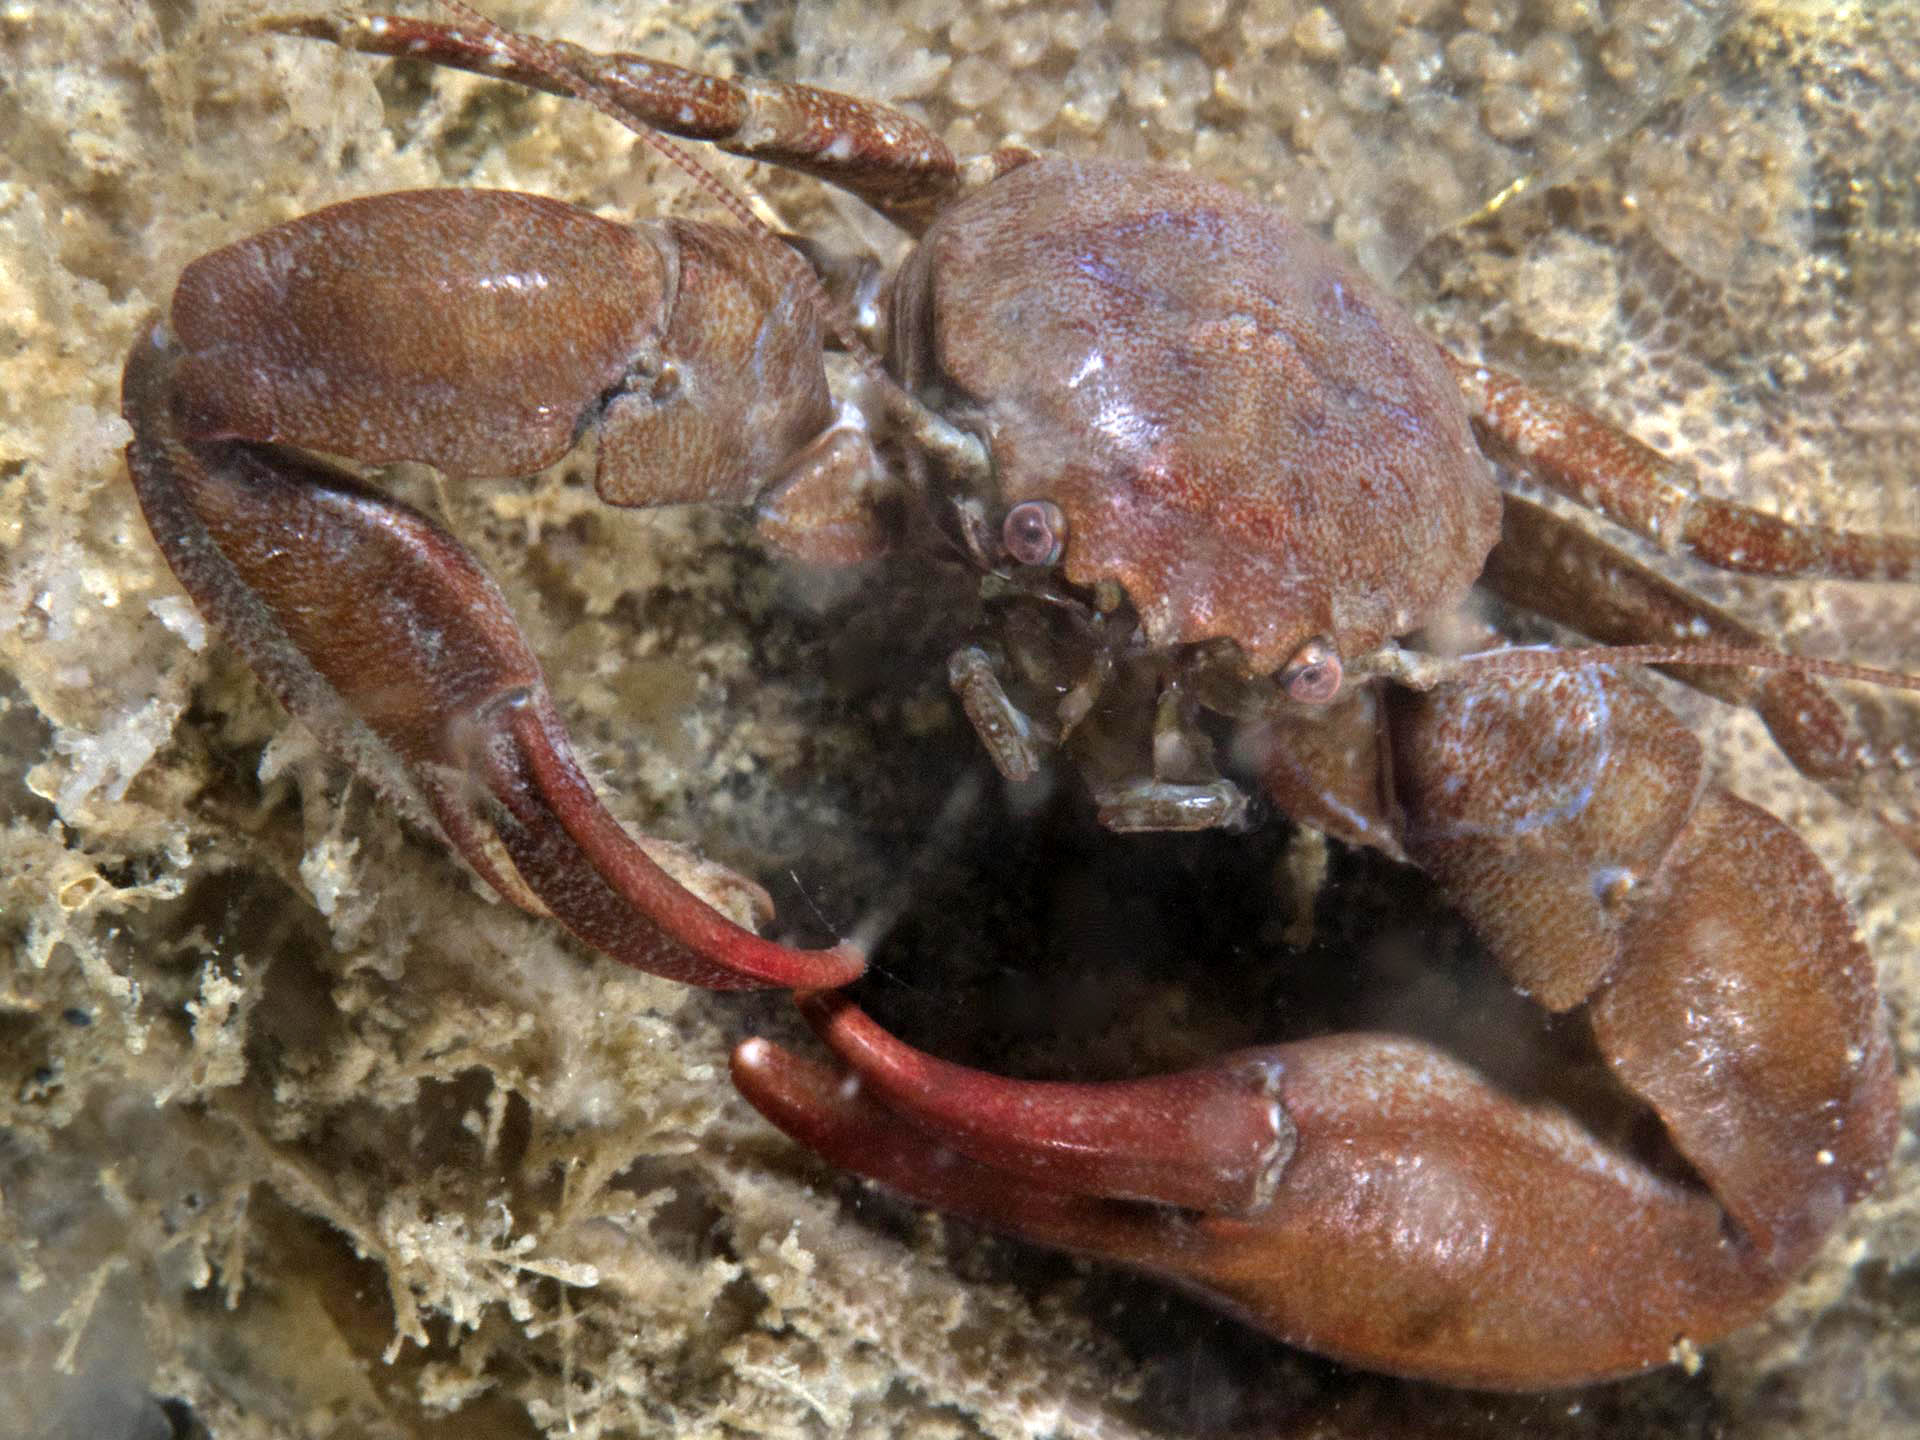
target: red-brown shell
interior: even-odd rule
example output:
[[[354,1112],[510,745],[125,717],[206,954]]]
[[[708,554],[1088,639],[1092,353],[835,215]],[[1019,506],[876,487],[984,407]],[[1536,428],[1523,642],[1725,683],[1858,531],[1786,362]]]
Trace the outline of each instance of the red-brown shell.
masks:
[[[552,462],[571,446],[583,416],[641,355],[656,350],[666,273],[658,251],[629,229],[551,199],[512,192],[455,190],[401,192],[346,201],[245,238],[191,263],[182,274],[171,305],[172,326],[184,350],[180,385],[195,401],[189,425],[197,438],[245,437],[350,455],[361,461],[422,460],[457,474],[523,475]]]
[[[679,220],[630,228],[552,199],[514,192],[451,189],[401,192],[346,201],[248,237],[191,263],[181,277],[172,305],[182,392],[193,400],[186,424],[195,438],[269,440],[376,462],[422,460],[456,475],[524,475],[559,460],[587,425],[600,428],[596,483],[603,500],[626,506],[752,498],[833,416],[814,304],[791,284],[792,255],[739,229]]]
[[[1435,348],[1397,305],[1300,228],[1227,187],[1179,172],[1049,157],[1023,165],[940,217],[901,275],[894,298],[894,355],[909,385],[947,392],[949,413],[989,439],[1001,506],[1047,498],[1067,516],[1065,575],[1079,586],[1117,580],[1135,604],[1148,639],[1159,646],[1231,637],[1260,673],[1276,669],[1309,637],[1327,635],[1346,657],[1365,652],[1458,603],[1498,535],[1499,498],[1461,399]]]

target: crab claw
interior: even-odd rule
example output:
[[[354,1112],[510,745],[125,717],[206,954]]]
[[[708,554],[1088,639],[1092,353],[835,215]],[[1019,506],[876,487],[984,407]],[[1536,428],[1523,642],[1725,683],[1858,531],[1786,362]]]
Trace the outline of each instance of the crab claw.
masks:
[[[1460,1385],[1523,1390],[1581,1383],[1645,1369],[1756,1317],[1784,1281],[1729,1225],[1711,1197],[1605,1148],[1556,1108],[1520,1104],[1429,1045],[1395,1036],[1351,1034],[1239,1053],[1203,1070],[1152,1080],[1070,1085],[1007,1081],[929,1058],[891,1037],[841,997],[806,996],[805,1014],[845,1069],[835,1070],[754,1038],[736,1048],[731,1068],[738,1089],[772,1122],[831,1161],[919,1201],[1044,1243],[1126,1264],[1167,1278],[1292,1343],[1372,1368]]]
[[[980,1167],[1038,1188],[1233,1214],[1256,1213],[1265,1207],[1296,1142],[1291,1125],[1275,1099],[1276,1074],[1258,1051],[1226,1059],[1204,1069],[1102,1085],[1009,1081],[917,1052],[890,1035],[842,995],[818,992],[797,997],[804,1017],[857,1078],[857,1091]]]
[[[135,433],[127,461],[147,521],[184,588],[294,715],[389,794],[432,813],[451,843],[499,892],[530,910],[547,911],[588,944],[632,966],[685,983],[719,989],[836,986],[861,974],[865,961],[850,947],[807,952],[776,944],[732,922],[669,875],[603,806],[576,761],[533,654],[495,583],[459,541],[426,516],[374,492],[331,465],[261,444],[192,438],[182,421],[175,377],[182,352],[157,324],[135,346],[125,373],[122,404]],[[721,884],[763,915],[772,909],[757,886],[712,866]]]

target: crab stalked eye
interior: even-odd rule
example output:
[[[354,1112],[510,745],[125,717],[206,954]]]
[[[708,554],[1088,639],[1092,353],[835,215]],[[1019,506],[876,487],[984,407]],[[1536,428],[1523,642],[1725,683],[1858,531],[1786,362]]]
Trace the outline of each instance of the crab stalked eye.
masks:
[[[1016,564],[1032,566],[1051,566],[1059,560],[1065,544],[1067,526],[1065,514],[1051,501],[1031,500],[1017,503],[1008,511],[1003,523],[1002,540],[1006,552]]]
[[[1332,701],[1340,691],[1343,675],[1339,653],[1331,641],[1323,637],[1317,637],[1303,644],[1279,672],[1278,681],[1289,699],[1303,704],[1323,705]]]

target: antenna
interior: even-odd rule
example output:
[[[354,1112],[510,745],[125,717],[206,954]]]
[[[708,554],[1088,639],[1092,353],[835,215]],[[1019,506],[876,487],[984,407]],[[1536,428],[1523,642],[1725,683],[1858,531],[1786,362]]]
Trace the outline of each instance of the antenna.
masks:
[[[1477,682],[1502,676],[1533,676],[1610,666],[1686,665],[1780,671],[1811,677],[1920,693],[1920,677],[1881,668],[1763,649],[1705,643],[1650,643],[1631,645],[1574,647],[1518,647],[1478,652],[1456,658],[1437,657],[1390,647],[1375,655],[1358,658],[1351,669],[1358,674],[1383,676],[1420,691],[1444,684]]]

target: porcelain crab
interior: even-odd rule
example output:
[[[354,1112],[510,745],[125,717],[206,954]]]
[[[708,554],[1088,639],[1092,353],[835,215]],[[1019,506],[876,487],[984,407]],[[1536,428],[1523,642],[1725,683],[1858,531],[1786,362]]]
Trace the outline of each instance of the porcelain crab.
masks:
[[[852,193],[921,238],[884,292],[885,366],[796,252],[750,227],[671,221],[622,226],[533,195],[422,191],[347,201],[198,260],[127,363],[128,460],[150,528],[191,596],[277,693],[333,750],[421,808],[497,891],[630,965],[709,987],[788,986],[859,1084],[758,1040],[735,1052],[734,1078],[756,1106],[839,1164],[1018,1234],[1166,1274],[1292,1342],[1393,1372],[1508,1389],[1551,1386],[1646,1368],[1758,1315],[1884,1166],[1894,1131],[1890,1060],[1869,961],[1827,876],[1786,827],[1710,782],[1693,739],[1627,677],[1509,654],[1451,666],[1395,643],[1439,624],[1477,580],[1589,631],[1709,664],[1755,643],[1738,625],[1493,482],[1487,450],[1663,544],[1750,572],[1909,579],[1920,556],[1912,540],[1792,527],[1694,492],[1683,472],[1598,419],[1428,343],[1393,302],[1286,221],[1232,191],[1173,171],[1001,152],[964,162],[904,114],[803,86],[741,83],[463,25],[382,18],[288,22],[287,29],[587,97],[631,121],[801,169]],[[798,952],[726,917],[679,883],[699,862],[622,830],[577,765],[535,659],[492,582],[450,533],[313,453],[430,463],[451,477],[529,473],[594,433],[599,493],[615,505],[750,504],[768,541],[813,562],[853,561],[905,542],[978,567],[1003,629],[953,654],[953,688],[999,770],[1017,782],[1053,747],[1068,750],[1112,829],[1236,827],[1247,819],[1246,780],[1303,822],[1433,870],[1511,978],[1554,1012],[1584,1008],[1613,1073],[1653,1109],[1691,1172],[1675,1177],[1500,1091],[1426,1044],[1355,1033],[1235,1056],[1199,1072],[1103,1087],[1002,1082],[906,1052],[829,991],[861,973],[855,947]],[[1862,763],[1838,711],[1801,668],[1703,680],[1757,707],[1802,769],[1843,787]],[[751,883],[706,869],[705,880],[766,918]],[[1718,642],[1679,653],[1674,633]]]

